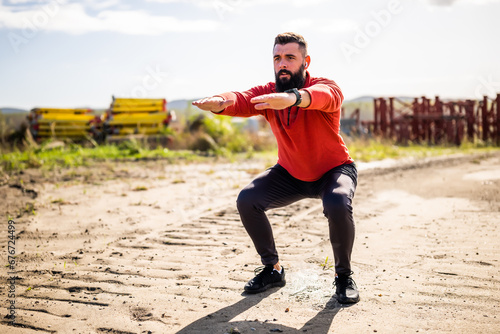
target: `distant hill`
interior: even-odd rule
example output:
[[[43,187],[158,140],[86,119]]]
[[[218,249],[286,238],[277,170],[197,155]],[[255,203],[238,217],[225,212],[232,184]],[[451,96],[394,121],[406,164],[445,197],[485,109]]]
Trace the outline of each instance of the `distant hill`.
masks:
[[[167,109],[172,110],[172,109],[177,111],[187,109],[189,104],[190,104],[191,100],[182,99],[180,100],[167,101]]]
[[[373,103],[374,98],[378,98],[379,96],[375,97],[376,96],[362,96],[352,99],[343,101],[345,102],[343,103],[356,103],[360,102],[360,103],[364,102],[368,102]],[[395,98],[406,102],[410,102],[414,100],[414,97],[402,96],[396,96]],[[381,97],[385,97],[384,96],[381,96]],[[388,97],[389,96],[385,96],[386,97]]]
[[[0,108],[0,112],[5,115],[8,114],[12,114],[21,113],[26,114],[30,112],[27,110],[16,108],[9,108],[5,107],[7,108]]]
[[[348,100],[343,101],[345,102],[343,103],[350,103],[373,102],[374,97],[372,96],[363,96]]]
[[[27,126],[27,119],[28,111],[26,110],[15,108],[0,108],[0,132],[3,136],[7,136],[12,133],[26,128]]]

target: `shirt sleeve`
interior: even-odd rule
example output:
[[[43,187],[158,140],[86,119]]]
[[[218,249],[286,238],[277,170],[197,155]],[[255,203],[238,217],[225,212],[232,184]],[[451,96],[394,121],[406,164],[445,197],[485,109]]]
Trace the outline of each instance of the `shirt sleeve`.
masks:
[[[215,114],[228,116],[249,117],[259,115],[264,115],[265,110],[256,110],[253,103],[249,101],[254,97],[270,93],[272,92],[269,84],[262,86],[257,86],[243,92],[228,92],[216,95],[217,96],[221,97],[225,100],[233,100],[236,102],[234,104],[228,107],[221,112]]]
[[[318,110],[326,112],[336,112],[340,111],[344,97],[341,90],[337,84],[333,81],[328,79],[322,78],[316,78],[312,84],[308,87],[302,89],[309,93],[311,98],[311,102],[309,106],[304,109],[311,109]]]

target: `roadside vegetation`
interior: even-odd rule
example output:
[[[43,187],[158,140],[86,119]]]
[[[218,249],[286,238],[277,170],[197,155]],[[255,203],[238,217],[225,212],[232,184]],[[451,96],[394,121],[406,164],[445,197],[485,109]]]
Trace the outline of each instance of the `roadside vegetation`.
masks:
[[[40,168],[44,170],[90,166],[95,162],[149,160],[160,159],[173,163],[178,162],[196,162],[220,160],[237,161],[251,158],[262,159],[271,162],[275,159],[277,151],[275,139],[264,122],[250,124],[248,120],[236,123],[229,117],[218,116],[210,117],[195,115],[184,122],[182,126],[175,129],[167,128],[159,138],[144,138],[122,139],[117,141],[98,144],[92,138],[78,142],[67,140],[50,139],[37,143],[22,136],[13,136],[17,140],[5,146],[5,138],[2,138],[3,145],[0,154],[0,170],[4,173],[11,174],[30,168]],[[358,138],[344,137],[352,157],[357,161],[368,161],[414,157],[421,158],[432,156],[465,153],[484,153],[500,150],[500,148],[486,145],[480,142],[472,143],[465,143],[460,146],[431,146],[412,144],[405,146],[399,146],[390,142],[368,137]]]
[[[460,146],[447,145],[440,145],[430,146],[423,144],[412,143],[406,146],[398,145],[386,140],[382,140],[375,138],[357,138],[347,143],[350,154],[354,160],[366,162],[388,159],[415,158],[423,158],[437,156],[460,154],[473,154],[488,153],[496,151],[500,153],[500,147],[491,146],[478,141],[474,143],[464,141]]]

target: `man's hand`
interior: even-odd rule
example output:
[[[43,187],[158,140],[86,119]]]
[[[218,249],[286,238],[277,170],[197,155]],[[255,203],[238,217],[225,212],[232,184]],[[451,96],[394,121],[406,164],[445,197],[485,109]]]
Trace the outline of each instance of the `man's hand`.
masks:
[[[268,109],[273,109],[280,110],[289,107],[294,104],[296,100],[296,96],[294,94],[284,93],[273,93],[264,95],[252,98],[250,101],[251,103],[255,103],[255,109],[259,110]]]
[[[212,97],[210,97],[201,99],[197,101],[192,102],[193,105],[203,110],[210,111],[215,113],[219,113],[223,111],[225,108],[234,104],[234,100],[224,100],[222,97],[216,96]]]
[[[295,94],[291,93],[272,93],[270,94],[262,95],[251,99],[250,102],[255,104],[255,109],[259,110],[268,109],[282,110],[295,104],[297,98]],[[302,98],[302,102],[298,107],[305,107],[309,106],[310,102],[310,97],[308,91],[300,91]]]

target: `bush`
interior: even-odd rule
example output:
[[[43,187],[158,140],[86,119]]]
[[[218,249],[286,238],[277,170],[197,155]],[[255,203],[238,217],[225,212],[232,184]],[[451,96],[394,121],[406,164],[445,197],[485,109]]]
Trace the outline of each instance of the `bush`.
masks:
[[[225,155],[244,152],[251,153],[255,151],[270,150],[276,148],[274,137],[260,134],[253,133],[245,129],[246,121],[239,123],[235,123],[231,117],[225,116],[198,114],[189,119],[183,132],[174,135],[174,142],[173,147],[176,149],[188,149],[205,152],[210,152],[219,155]]]

